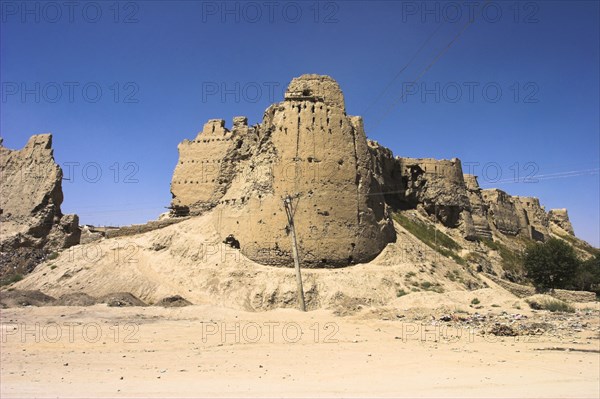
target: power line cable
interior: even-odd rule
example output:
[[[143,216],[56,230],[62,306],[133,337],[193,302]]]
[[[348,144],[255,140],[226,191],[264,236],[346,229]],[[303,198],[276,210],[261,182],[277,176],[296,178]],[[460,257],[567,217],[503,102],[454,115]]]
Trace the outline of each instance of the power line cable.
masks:
[[[441,58],[460,37],[464,32],[475,20],[475,18],[469,18],[465,24],[458,32],[454,37],[438,54],[431,63],[428,64],[421,72],[411,83],[413,85],[421,79]],[[382,121],[400,101],[404,99],[406,92],[403,92],[401,97],[391,104],[390,106],[382,116],[375,124],[374,127],[377,127]],[[489,2],[492,0],[487,0],[484,6]]]
[[[490,184],[505,183],[533,183],[537,180],[549,180],[553,179],[575,177],[593,175],[599,174],[600,169],[588,169],[590,170],[585,170],[562,172],[554,173],[550,174],[533,176],[514,179],[504,179],[496,181],[489,182]]]
[[[443,25],[442,22],[427,38],[422,44],[417,51],[398,73],[397,73],[387,85],[379,94],[371,104],[363,111],[363,115],[367,113],[386,93],[393,84],[398,78],[412,63],[421,52],[435,35],[439,31]]]

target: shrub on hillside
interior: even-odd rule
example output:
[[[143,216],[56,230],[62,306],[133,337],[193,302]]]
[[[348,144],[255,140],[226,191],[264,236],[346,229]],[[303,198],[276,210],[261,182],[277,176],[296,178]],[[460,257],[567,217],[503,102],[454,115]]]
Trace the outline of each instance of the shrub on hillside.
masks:
[[[557,299],[551,298],[541,298],[541,299],[533,297],[534,298],[527,299],[526,301],[532,309],[537,310],[547,310],[551,312],[565,312],[572,313],[576,310],[574,308],[565,302]]]
[[[530,278],[535,287],[541,290],[560,288],[567,288],[580,268],[580,262],[576,255],[572,246],[562,240],[551,238],[544,243],[536,243],[528,248],[525,254],[524,261],[524,267],[528,278]]]
[[[569,284],[568,288],[576,290],[594,291],[598,295],[600,295],[600,255],[596,255],[596,256],[580,263],[576,272]]]

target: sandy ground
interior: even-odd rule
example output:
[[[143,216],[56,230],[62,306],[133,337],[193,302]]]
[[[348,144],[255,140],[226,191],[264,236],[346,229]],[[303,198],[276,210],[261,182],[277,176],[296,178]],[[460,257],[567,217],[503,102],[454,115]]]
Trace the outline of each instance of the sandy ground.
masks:
[[[600,390],[599,334],[586,331],[561,339],[554,336],[528,337],[483,336],[466,329],[457,338],[458,330],[423,324],[404,316],[388,318],[366,310],[352,316],[337,317],[328,309],[303,313],[290,309],[253,313],[205,305],[169,309],[153,307],[110,308],[103,304],[90,307],[32,307],[1,310],[1,394],[2,398],[19,397],[565,397],[598,397]],[[573,349],[559,352],[556,347]]]

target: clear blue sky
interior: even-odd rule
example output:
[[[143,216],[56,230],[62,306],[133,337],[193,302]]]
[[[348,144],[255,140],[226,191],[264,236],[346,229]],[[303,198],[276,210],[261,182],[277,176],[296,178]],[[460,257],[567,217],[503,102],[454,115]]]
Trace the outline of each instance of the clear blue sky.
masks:
[[[537,196],[547,208],[568,208],[577,235],[599,247],[599,19],[598,1],[482,2],[361,1],[337,2],[292,1],[256,2],[146,1],[120,2],[108,1],[59,3],[2,1],[1,52],[1,133],[6,147],[21,148],[32,134],[52,132],[56,158],[71,181],[64,181],[64,213],[79,213],[82,223],[115,225],[144,222],[157,217],[170,202],[169,184],[177,159],[177,144],[185,138],[193,138],[209,118],[224,118],[230,127],[233,115],[246,115],[251,123],[258,123],[270,102],[279,101],[290,78],[306,73],[328,74],[338,80],[345,94],[348,114],[363,115],[368,136],[391,148],[396,156],[458,158],[472,167],[484,187],[498,187],[512,194]],[[517,169],[521,178],[532,175],[536,182],[514,182]],[[74,165],[74,176],[70,176],[69,165]],[[470,15],[476,20],[465,26]],[[98,166],[103,175],[95,177]]]

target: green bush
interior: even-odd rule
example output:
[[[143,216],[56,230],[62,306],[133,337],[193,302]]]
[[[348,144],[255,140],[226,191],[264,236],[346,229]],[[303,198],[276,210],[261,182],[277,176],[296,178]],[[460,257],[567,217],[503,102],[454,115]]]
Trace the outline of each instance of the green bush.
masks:
[[[47,256],[47,260],[53,260],[57,258],[59,256],[57,252],[53,252],[51,253]]]
[[[474,298],[473,300],[472,298],[471,304],[476,305],[480,304],[480,300],[478,298]]]
[[[527,248],[524,259],[524,266],[527,276],[538,289],[542,290],[560,288],[567,288],[570,282],[576,274],[580,266],[580,263],[572,246],[561,240],[553,238],[550,238],[547,242],[534,244]]]
[[[567,288],[577,290],[593,291],[600,296],[600,255],[596,255],[595,257],[582,262],[580,262],[575,274],[570,281]]]
[[[502,260],[502,265],[503,269],[516,275],[522,275],[524,270],[523,263],[523,258],[522,254],[518,251],[514,251],[510,249],[501,243],[492,240],[488,238],[480,238],[480,240],[484,245],[493,250],[497,251],[500,256]]]
[[[501,244],[492,240],[492,239],[485,237],[480,237],[479,240],[480,241],[489,248],[493,250],[499,250]]]
[[[451,250],[460,250],[461,246],[445,234],[434,227],[422,222],[419,220],[410,218],[400,213],[394,213],[393,217],[397,222],[422,241],[433,248],[436,244]]]
[[[451,281],[457,281],[462,282],[462,278],[459,270],[453,270],[445,273],[445,277],[449,279]]]
[[[418,285],[422,290],[426,291],[430,291],[438,293],[443,293],[444,291],[443,287],[441,287],[439,283],[432,283],[428,281],[423,281]]]
[[[466,261],[456,253],[463,248],[455,241],[447,235],[437,229],[433,226],[424,223],[417,219],[410,218],[398,212],[393,214],[393,219],[421,241],[434,250],[443,255],[451,258],[456,262],[462,265],[466,265]]]
[[[572,313],[575,311],[573,307],[562,301],[557,299],[550,299],[544,300],[539,301],[535,300],[526,300],[526,301],[532,309],[539,310],[547,310],[551,312],[565,312]]]
[[[527,275],[539,290],[558,288],[576,290],[594,291],[600,297],[600,253],[585,261],[578,259],[572,244],[559,239],[551,238],[545,243],[532,245],[527,249],[524,262]]]
[[[396,293],[396,296],[399,297],[409,294],[403,289],[398,289]]]
[[[581,250],[589,253],[593,255],[594,256],[600,256],[600,249],[594,247],[585,242],[585,241],[577,239],[577,238],[571,235],[561,235],[559,236],[568,242],[573,246]]]
[[[504,245],[500,244],[499,253],[502,259],[502,265],[505,270],[517,275],[522,275],[524,271],[523,257],[521,253],[517,251],[510,250]]]
[[[9,276],[4,278],[5,279],[0,280],[0,286],[10,285],[11,284],[19,281],[23,279],[23,276],[20,274],[14,274]]]

